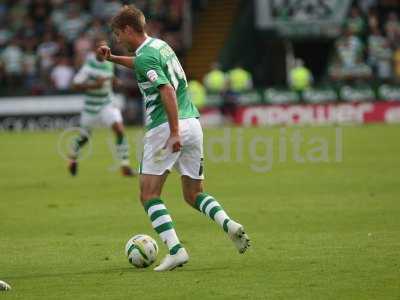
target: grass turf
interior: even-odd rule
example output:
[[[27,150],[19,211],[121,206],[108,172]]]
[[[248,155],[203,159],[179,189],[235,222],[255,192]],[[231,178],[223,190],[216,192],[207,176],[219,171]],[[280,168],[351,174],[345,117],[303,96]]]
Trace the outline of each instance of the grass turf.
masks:
[[[123,253],[125,242],[134,234],[145,233],[155,237],[161,247],[160,260],[166,252],[138,201],[138,180],[123,178],[109,167],[114,164],[107,143],[112,136],[105,130],[96,131],[93,141],[93,154],[80,165],[79,176],[72,179],[66,172],[65,164],[55,148],[60,133],[0,133],[0,278],[13,286],[11,292],[0,292],[1,299],[191,299],[400,299],[400,294],[400,179],[400,143],[398,126],[375,125],[360,127],[343,127],[342,132],[343,162],[335,162],[335,131],[333,127],[291,128],[284,133],[279,129],[206,129],[206,190],[219,200],[231,216],[244,224],[252,240],[252,248],[244,255],[238,255],[220,228],[183,202],[177,174],[171,174],[162,196],[175,222],[177,231],[192,257],[188,265],[175,271],[161,274],[153,272],[152,268],[136,269],[130,266]],[[289,140],[298,131],[304,138],[300,154],[314,156],[312,138],[323,137],[328,148],[328,162],[296,162],[292,157],[294,149]],[[287,142],[287,162],[280,162],[278,154],[282,149],[278,139],[284,135]],[[265,147],[273,143],[273,150],[268,157],[269,172],[254,172],[267,164]],[[233,145],[227,148],[215,142],[219,137]],[[128,129],[131,144],[138,130]],[[268,143],[260,140],[267,135],[270,139]]]

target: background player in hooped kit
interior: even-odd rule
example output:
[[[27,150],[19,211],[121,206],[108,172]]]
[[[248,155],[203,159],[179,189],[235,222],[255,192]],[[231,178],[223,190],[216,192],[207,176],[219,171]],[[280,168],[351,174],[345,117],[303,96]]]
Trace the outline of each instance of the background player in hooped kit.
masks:
[[[124,129],[121,112],[113,103],[113,85],[116,80],[114,73],[114,64],[94,52],[89,54],[86,60],[76,75],[73,80],[73,87],[77,90],[84,92],[85,96],[84,108],[81,114],[80,126],[82,131],[81,134],[74,139],[71,149],[69,165],[69,172],[74,176],[77,174],[79,153],[82,147],[87,143],[92,131],[94,125],[100,123],[110,127],[115,134],[116,138],[116,153],[121,165],[121,171],[123,176],[134,176],[136,173],[131,169],[129,159],[129,147],[124,133]],[[93,50],[96,50],[99,46],[107,44],[103,38],[99,37],[93,40]]]
[[[160,198],[163,186],[170,170],[174,167],[180,172],[184,199],[192,206],[199,210],[219,224],[232,240],[239,253],[244,253],[249,246],[249,239],[242,225],[231,219],[213,196],[203,192],[203,134],[199,120],[199,113],[190,100],[187,90],[186,76],[173,50],[164,41],[147,36],[145,29],[145,18],[142,12],[134,6],[124,6],[116,16],[112,19],[111,26],[118,42],[131,51],[135,51],[135,57],[112,55],[109,47],[103,46],[98,48],[97,53],[109,61],[134,69],[140,90],[144,97],[146,118],[145,122],[146,132],[144,139],[144,150],[140,170],[140,199],[152,223],[152,226],[169,249],[169,253],[154,270],[159,271],[171,270],[186,263],[189,258],[175,231],[172,220],[164,203]]]

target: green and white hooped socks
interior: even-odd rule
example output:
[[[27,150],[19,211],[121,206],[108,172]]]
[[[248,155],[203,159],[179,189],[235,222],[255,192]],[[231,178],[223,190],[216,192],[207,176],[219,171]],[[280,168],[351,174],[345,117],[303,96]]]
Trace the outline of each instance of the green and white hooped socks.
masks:
[[[82,130],[81,134],[74,138],[74,139],[71,145],[71,151],[70,155],[75,159],[77,159],[79,155],[80,151],[80,150],[89,140],[90,131],[86,130],[85,131],[82,127],[81,131]]]
[[[212,196],[205,193],[202,193],[197,196],[195,204],[195,208],[201,212],[209,217],[216,222],[222,227],[225,232],[228,232],[228,223],[233,222],[226,213],[222,207]]]
[[[118,136],[116,140],[116,150],[117,156],[121,163],[121,166],[128,166],[129,164],[129,145],[126,140],[125,136]]]
[[[152,224],[153,229],[158,233],[161,239],[167,246],[171,255],[176,254],[178,250],[182,247],[175,231],[173,222],[162,200],[158,198],[154,198],[144,203],[144,208],[150,219]]]

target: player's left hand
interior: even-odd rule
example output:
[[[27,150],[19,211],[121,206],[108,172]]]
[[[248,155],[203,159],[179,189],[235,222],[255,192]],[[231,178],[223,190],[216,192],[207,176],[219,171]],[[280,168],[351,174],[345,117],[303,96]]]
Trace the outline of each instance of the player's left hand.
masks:
[[[181,149],[182,148],[180,136],[178,135],[170,135],[170,136],[168,139],[164,148],[171,148],[172,152],[172,153],[179,152]]]

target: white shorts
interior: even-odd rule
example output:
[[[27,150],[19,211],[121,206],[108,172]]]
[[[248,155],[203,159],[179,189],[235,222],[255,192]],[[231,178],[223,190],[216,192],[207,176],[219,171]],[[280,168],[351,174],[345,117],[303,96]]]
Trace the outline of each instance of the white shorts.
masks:
[[[179,127],[182,146],[181,151],[172,154],[171,148],[163,149],[169,137],[170,133],[169,124],[165,123],[146,132],[144,139],[144,148],[142,160],[139,172],[140,174],[161,175],[175,167],[182,176],[185,175],[193,179],[204,179],[203,168],[203,132],[199,120],[195,118],[179,120]]]
[[[122,122],[122,116],[120,110],[111,103],[104,106],[98,113],[94,114],[89,113],[84,111],[81,113],[80,126],[86,128],[91,128],[97,125],[104,125],[110,128],[114,123],[118,123]]]

